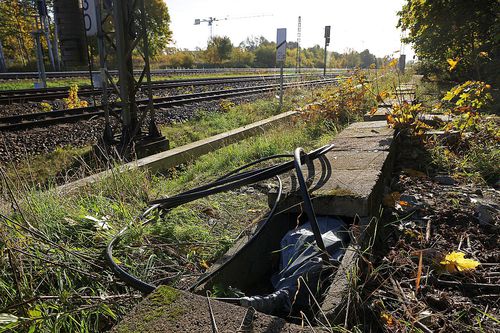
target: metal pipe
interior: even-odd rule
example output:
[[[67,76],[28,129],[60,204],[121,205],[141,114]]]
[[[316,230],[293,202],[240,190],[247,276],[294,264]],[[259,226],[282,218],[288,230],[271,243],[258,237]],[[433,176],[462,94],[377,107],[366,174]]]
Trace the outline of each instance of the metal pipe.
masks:
[[[95,6],[96,6],[97,28],[98,47],[100,62],[101,87],[102,89],[101,104],[104,109],[105,121],[105,126],[103,136],[103,140],[105,144],[111,144],[113,141],[113,134],[112,129],[110,123],[109,100],[108,93],[108,79],[106,73],[107,70],[106,65],[106,53],[104,39],[104,33],[102,27],[102,21],[101,10],[102,8],[101,1],[96,1]]]
[[[148,108],[150,120],[149,125],[148,134],[152,137],[160,137],[161,135],[156,125],[155,120],[155,110],[153,104],[153,94],[151,84],[151,76],[149,56],[149,44],[146,26],[146,16],[145,9],[144,0],[140,0],[140,5],[142,25],[142,29],[143,39],[145,68],[147,84],[148,100]]]
[[[39,27],[38,17],[35,18],[36,29],[33,33],[33,34],[35,38],[36,45],[37,63],[37,67],[40,81],[41,81],[43,89],[47,87],[46,80],[45,65],[44,67],[43,55],[40,36],[42,33]]]

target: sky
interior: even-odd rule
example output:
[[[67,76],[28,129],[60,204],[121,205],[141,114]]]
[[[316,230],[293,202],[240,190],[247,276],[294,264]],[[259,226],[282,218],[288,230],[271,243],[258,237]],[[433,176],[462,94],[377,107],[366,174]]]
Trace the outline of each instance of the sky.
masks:
[[[317,44],[324,46],[324,26],[330,25],[332,30],[329,51],[343,52],[349,48],[361,51],[367,48],[372,53],[379,57],[392,54],[401,48],[400,37],[402,32],[396,28],[398,18],[396,14],[406,0],[310,0],[306,1],[288,0],[252,0],[248,1],[228,0],[165,0],[169,9],[174,42],[172,46],[179,48],[193,50],[197,47],[205,48],[210,35],[208,23],[194,24],[195,19],[220,18],[230,18],[213,23],[213,35],[229,36],[235,46],[250,36],[262,36],[271,41],[276,41],[276,28],[287,28],[287,41],[297,41],[297,25],[298,15],[302,20],[302,47],[311,47]],[[409,46],[405,45],[402,50],[410,60],[414,53]],[[261,17],[243,18],[249,16],[259,16]]]

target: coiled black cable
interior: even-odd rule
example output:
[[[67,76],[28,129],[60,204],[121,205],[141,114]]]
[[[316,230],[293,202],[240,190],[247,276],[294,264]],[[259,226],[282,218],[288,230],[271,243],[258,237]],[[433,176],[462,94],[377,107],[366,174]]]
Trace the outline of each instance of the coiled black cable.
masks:
[[[255,237],[265,224],[271,219],[275,212],[282,194],[282,186],[281,181],[278,176],[293,169],[296,164],[297,156],[291,161],[256,169],[240,172],[243,170],[262,162],[274,159],[290,157],[294,155],[285,155],[281,154],[262,158],[245,165],[232,171],[213,182],[195,188],[181,193],[172,197],[155,200],[149,203],[151,204],[138,219],[144,226],[154,220],[146,218],[153,211],[159,209],[163,210],[167,212],[174,208],[195,200],[211,195],[259,182],[277,176],[279,185],[278,195],[273,207],[263,223],[252,239],[255,239]],[[128,285],[144,293],[151,293],[157,287],[149,283],[143,281],[129,273],[118,265],[113,258],[113,249],[120,241],[123,236],[129,229],[130,225],[124,228],[111,240],[106,249],[105,258],[108,263],[116,275]],[[326,145],[301,156],[299,151],[298,160],[300,164],[307,159],[313,160],[321,156],[333,148],[333,145]],[[191,289],[209,279],[211,274],[199,280]]]

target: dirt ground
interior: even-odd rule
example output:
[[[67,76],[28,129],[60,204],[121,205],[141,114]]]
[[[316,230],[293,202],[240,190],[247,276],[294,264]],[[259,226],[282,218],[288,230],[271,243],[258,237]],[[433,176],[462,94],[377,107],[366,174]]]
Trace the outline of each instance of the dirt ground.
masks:
[[[390,222],[380,230],[382,245],[366,274],[372,278],[368,294],[370,306],[384,332],[500,332],[500,250],[499,246],[500,224],[500,192],[485,184],[475,184],[467,179],[456,179],[448,175],[440,174],[429,165],[429,157],[423,146],[406,138],[402,138],[391,186],[384,199],[384,220]],[[465,257],[481,263],[475,270],[459,271],[456,265],[446,266],[440,262],[453,251],[464,253]]]

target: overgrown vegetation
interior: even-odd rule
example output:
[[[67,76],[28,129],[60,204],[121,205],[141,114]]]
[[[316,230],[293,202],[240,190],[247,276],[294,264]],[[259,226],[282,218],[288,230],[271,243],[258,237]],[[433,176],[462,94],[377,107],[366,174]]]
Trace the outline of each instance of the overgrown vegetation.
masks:
[[[80,99],[78,95],[78,90],[79,90],[78,86],[75,84],[70,86],[70,89],[68,93],[68,98],[64,98],[65,107],[68,109],[80,108],[88,106],[88,102]]]
[[[42,192],[28,187],[19,187],[2,172],[2,194],[12,205],[13,211],[8,215],[0,214],[0,292],[4,297],[0,298],[1,331],[74,332],[95,332],[108,330],[141,296],[115,279],[103,261],[102,251],[112,236],[135,219],[149,200],[176,193],[216,178],[238,166],[261,157],[291,151],[298,146],[308,149],[325,144],[334,134],[331,125],[318,119],[305,122],[299,118],[294,124],[275,128],[260,136],[226,147],[202,157],[192,164],[172,170],[164,175],[138,171],[116,174],[70,195],[59,193],[54,189]],[[166,216],[157,216],[155,223],[147,227],[135,226],[115,253],[116,261],[145,280],[155,283],[163,282],[181,288],[203,271],[267,210],[266,186],[256,185],[202,199],[174,210]],[[311,92],[311,98],[321,102],[326,97],[331,105],[335,105],[332,93],[339,94],[340,90],[326,90]],[[233,108],[240,108],[241,114],[248,113],[247,106],[227,106],[229,114]],[[275,108],[263,108],[261,115],[275,112]],[[320,126],[322,131],[308,129]],[[265,102],[258,102],[257,106],[265,106]],[[354,115],[342,119],[348,122]],[[360,95],[360,103],[366,103]]]
[[[408,135],[420,137],[423,143],[431,153],[434,166],[446,173],[454,174],[459,177],[466,177],[484,181],[493,184],[500,179],[500,172],[497,167],[500,163],[500,132],[499,127],[500,119],[492,114],[493,101],[490,92],[491,87],[483,82],[475,81],[468,81],[454,87],[446,93],[440,102],[430,105],[404,103],[395,105],[388,117],[389,124],[403,131]],[[430,120],[428,115],[436,113],[449,116],[453,119],[447,123],[438,118]],[[444,135],[438,135],[430,136],[425,134],[431,130],[439,130],[444,131]]]
[[[359,251],[359,266],[349,273],[351,280],[348,299],[344,304],[346,312],[339,315],[345,319],[345,331],[420,332],[444,331],[463,332],[492,332],[499,326],[497,298],[490,296],[498,283],[496,276],[498,269],[495,259],[498,255],[498,209],[490,208],[498,202],[496,192],[489,185],[498,186],[500,158],[500,128],[491,86],[483,81],[466,81],[452,87],[442,95],[434,86],[419,91],[431,91],[433,99],[421,101],[406,102],[402,94],[396,95],[385,87],[376,95],[379,103],[391,102],[390,112],[387,116],[388,123],[397,130],[399,141],[397,163],[379,220],[372,220],[368,239]],[[389,86],[398,87],[400,82],[395,82]]]

